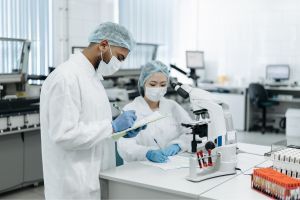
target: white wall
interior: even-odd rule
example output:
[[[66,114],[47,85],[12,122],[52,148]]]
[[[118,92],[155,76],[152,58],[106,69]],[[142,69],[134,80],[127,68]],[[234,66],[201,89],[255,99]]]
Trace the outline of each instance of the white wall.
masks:
[[[247,81],[256,81],[261,77],[265,77],[265,66],[268,64],[289,64],[291,67],[291,80],[300,80],[300,0],[199,0],[198,7],[198,36],[194,48],[200,49],[205,51],[208,73],[208,77],[213,79],[218,75],[223,74],[228,75],[233,82],[243,78]]]
[[[61,63],[68,59],[68,58],[71,53],[71,46],[86,46],[89,44],[87,40],[90,33],[101,23],[109,21],[115,22],[118,21],[117,16],[116,9],[118,5],[116,0],[53,0],[53,21],[54,59],[54,67]]]
[[[291,79],[300,81],[300,0],[188,0],[190,1],[183,0],[178,6],[182,9],[178,14],[181,20],[176,20],[176,30],[172,32],[176,34],[174,46],[177,53],[170,61],[181,66],[185,65],[184,50],[204,50],[207,69],[207,78],[214,79],[219,75],[223,74],[228,75],[233,82],[239,82],[243,80],[247,82],[259,80],[259,78],[265,76],[265,66],[268,64],[290,64],[292,70]],[[58,65],[69,57],[70,51],[72,46],[83,46],[87,45],[88,34],[99,24],[106,21],[117,21],[117,5],[118,0],[53,0],[54,58],[54,65]]]

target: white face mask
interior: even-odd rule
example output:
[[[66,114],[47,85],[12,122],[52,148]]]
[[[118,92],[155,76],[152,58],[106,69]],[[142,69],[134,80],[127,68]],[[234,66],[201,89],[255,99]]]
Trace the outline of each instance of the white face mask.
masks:
[[[118,71],[121,67],[122,63],[112,54],[110,46],[109,45],[111,56],[112,56],[109,62],[107,63],[105,63],[103,59],[102,52],[101,53],[101,60],[98,67],[97,72],[98,73],[99,73],[103,76],[108,76],[113,74]]]
[[[166,93],[167,91],[167,87],[145,87],[145,96],[150,100],[154,102],[158,102]]]

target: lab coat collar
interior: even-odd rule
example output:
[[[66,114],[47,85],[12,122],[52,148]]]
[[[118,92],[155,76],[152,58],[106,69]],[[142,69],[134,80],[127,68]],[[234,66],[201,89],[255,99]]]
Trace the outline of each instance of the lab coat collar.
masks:
[[[143,113],[143,114],[148,115],[154,112],[150,109],[150,108],[148,104],[145,100],[144,97],[140,96],[135,99],[140,103],[142,109],[141,109]],[[163,96],[159,103],[159,109],[157,110],[161,111],[163,107],[164,107],[166,103],[166,100]]]
[[[103,78],[101,74],[97,73],[94,67],[87,58],[82,52],[79,52],[74,54],[70,57],[73,59],[78,63],[78,66],[88,73],[90,75],[98,79],[103,80]]]
[[[144,97],[140,96],[138,97],[137,98],[137,99],[140,104],[142,109],[140,110],[144,113],[143,114],[147,115],[152,113],[153,112],[150,108],[148,104],[145,100]]]

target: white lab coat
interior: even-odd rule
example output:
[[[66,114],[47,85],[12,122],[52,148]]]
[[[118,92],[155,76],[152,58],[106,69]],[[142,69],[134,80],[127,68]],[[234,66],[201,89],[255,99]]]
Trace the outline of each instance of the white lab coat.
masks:
[[[181,126],[181,123],[187,123],[192,121],[190,117],[186,111],[177,103],[175,101],[164,98],[161,98],[159,105],[159,112],[164,115],[168,116],[168,117],[152,123],[148,124],[147,128],[139,133],[135,138],[121,138],[118,142],[118,151],[120,155],[124,160],[128,162],[133,161],[137,161],[146,160],[146,154],[148,150],[154,149],[158,149],[158,145],[155,143],[154,138],[156,139],[159,145],[163,148],[169,145],[174,144],[178,144],[181,148],[182,152],[190,149],[191,136],[185,134],[191,132],[191,130]],[[141,119],[152,113],[152,111],[143,97],[140,96],[136,98],[135,97],[134,101],[125,106],[123,110],[136,110],[137,120]]]
[[[73,54],[70,59],[56,68],[49,76],[44,83],[42,88],[40,102],[41,133],[43,166],[46,199],[100,199],[99,171],[115,166],[115,144],[110,137],[112,133],[112,127],[111,123],[112,117],[109,101],[100,79],[92,65],[82,53]]]

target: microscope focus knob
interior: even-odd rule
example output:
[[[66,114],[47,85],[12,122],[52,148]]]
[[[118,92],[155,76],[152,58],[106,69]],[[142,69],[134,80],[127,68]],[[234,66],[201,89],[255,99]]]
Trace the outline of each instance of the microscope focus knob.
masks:
[[[205,148],[208,152],[209,148],[211,150],[215,148],[215,144],[211,141],[209,141],[205,144]]]

